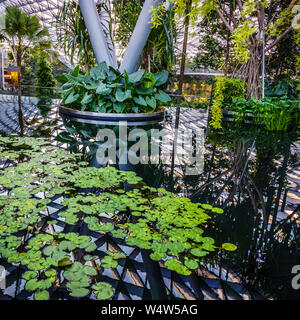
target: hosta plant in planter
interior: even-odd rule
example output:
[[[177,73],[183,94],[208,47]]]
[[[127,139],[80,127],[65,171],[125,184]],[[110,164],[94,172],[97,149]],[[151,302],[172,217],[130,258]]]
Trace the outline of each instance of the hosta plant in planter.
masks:
[[[155,74],[141,70],[131,74],[127,74],[126,71],[122,73],[112,67],[108,67],[106,63],[102,62],[97,67],[93,68],[86,74],[81,73],[78,66],[71,73],[62,75],[56,78],[62,85],[63,98],[61,102],[60,111],[65,114],[71,114],[71,110],[76,110],[74,114],[81,118],[86,117],[90,119],[93,117],[107,118],[115,120],[120,119],[124,121],[133,117],[137,121],[139,113],[144,116],[148,114],[150,118],[157,117],[157,114],[164,114],[164,107],[167,102],[171,101],[171,97],[159,88],[167,82],[168,76],[168,72],[161,72]]]

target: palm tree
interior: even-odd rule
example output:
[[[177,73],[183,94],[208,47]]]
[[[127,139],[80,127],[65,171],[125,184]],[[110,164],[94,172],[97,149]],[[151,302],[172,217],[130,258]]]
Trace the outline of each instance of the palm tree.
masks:
[[[49,49],[51,46],[51,42],[46,38],[50,35],[48,29],[42,27],[38,17],[30,15],[15,7],[6,7],[5,26],[0,35],[0,39],[7,42],[11,48],[12,54],[17,65],[18,71],[18,116],[21,136],[24,136],[24,129],[22,107],[21,99],[22,93],[21,79],[22,79],[21,69],[23,57],[27,53],[32,53],[43,50]]]

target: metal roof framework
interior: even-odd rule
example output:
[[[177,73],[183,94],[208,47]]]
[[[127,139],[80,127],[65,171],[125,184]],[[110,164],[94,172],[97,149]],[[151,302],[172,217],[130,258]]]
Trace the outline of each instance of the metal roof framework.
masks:
[[[0,0],[0,14],[5,12],[6,7],[16,7],[21,9],[28,14],[37,16],[40,20],[43,27],[46,27],[49,31],[50,37],[54,44],[56,43],[56,32],[53,30],[51,22],[57,17],[59,10],[62,6],[65,0],[34,0],[36,1],[30,0]],[[70,67],[69,59],[61,52],[59,52],[59,59],[65,64]]]
[[[26,12],[31,15],[35,15],[40,18],[41,24],[45,27],[49,29],[50,37],[54,44],[56,43],[56,33],[52,26],[52,23],[56,18],[61,7],[66,0],[0,0],[0,15],[4,12],[6,7],[14,6],[20,8]],[[194,28],[191,28],[188,44],[188,56],[191,58],[196,56],[199,43],[199,36],[193,36]],[[179,33],[177,41],[176,50],[180,50],[182,45],[183,37],[183,29]],[[60,60],[70,67],[69,59],[60,51]],[[118,52],[118,45],[115,43]],[[100,0],[95,0],[96,3]]]
[[[0,12],[5,10],[6,7],[12,6],[17,7],[22,9],[29,14],[35,15],[39,17],[43,23],[49,26],[49,22],[55,17],[58,12],[59,8],[61,7],[65,0],[34,0],[36,1],[30,0],[0,0]]]

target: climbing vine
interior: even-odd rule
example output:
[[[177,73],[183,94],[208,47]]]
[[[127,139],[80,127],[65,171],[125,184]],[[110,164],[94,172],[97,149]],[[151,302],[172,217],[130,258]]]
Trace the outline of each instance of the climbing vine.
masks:
[[[239,99],[244,97],[245,93],[245,82],[240,79],[233,79],[226,77],[218,76],[215,80],[215,84],[213,94],[213,99],[211,107],[211,118],[210,125],[215,129],[219,129],[223,127],[221,125],[223,116],[222,113],[222,106],[225,102],[225,104],[232,103],[233,99]]]

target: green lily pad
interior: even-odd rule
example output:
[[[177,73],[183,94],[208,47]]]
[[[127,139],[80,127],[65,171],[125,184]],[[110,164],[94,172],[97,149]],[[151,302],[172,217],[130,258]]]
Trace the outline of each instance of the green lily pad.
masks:
[[[39,291],[35,292],[34,297],[35,300],[49,300],[49,292],[45,290],[41,291]]]
[[[223,243],[222,245],[222,249],[226,250],[227,251],[235,251],[237,248],[237,246],[231,243]]]

